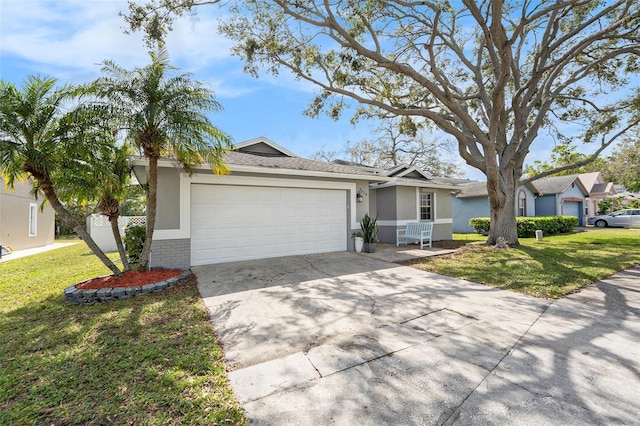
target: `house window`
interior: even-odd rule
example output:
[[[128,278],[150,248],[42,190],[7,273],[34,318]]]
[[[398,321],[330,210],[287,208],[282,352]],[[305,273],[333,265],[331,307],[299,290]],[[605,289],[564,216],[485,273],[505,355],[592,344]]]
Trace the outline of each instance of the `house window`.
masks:
[[[33,203],[30,203],[29,208],[29,236],[36,236],[37,234],[37,204]]]
[[[518,195],[518,216],[526,216],[527,214],[526,201],[526,194],[524,190],[520,190],[519,194]]]
[[[420,220],[428,221],[433,220],[433,193],[420,192]]]

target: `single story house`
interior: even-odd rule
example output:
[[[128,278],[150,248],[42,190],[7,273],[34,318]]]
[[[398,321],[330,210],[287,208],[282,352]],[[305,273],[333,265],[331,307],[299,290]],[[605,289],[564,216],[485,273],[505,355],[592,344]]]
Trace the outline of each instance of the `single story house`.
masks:
[[[548,177],[536,180],[533,182],[542,194],[535,199],[535,206],[536,216],[551,216],[555,215],[574,216],[578,218],[578,226],[584,226],[586,222],[585,219],[585,213],[586,199],[590,193],[585,187],[578,175],[567,175],[565,176]]]
[[[13,191],[4,186],[4,179],[0,176],[0,215],[0,245],[12,248],[14,250],[20,250],[54,244],[55,226],[55,216],[53,208],[47,203],[41,211],[41,205],[43,198],[36,200],[31,194],[32,184],[28,181],[16,182]]]
[[[453,232],[460,233],[470,233],[475,231],[469,224],[469,220],[476,217],[490,217],[490,210],[486,182],[469,182],[460,186],[461,190],[452,196],[453,226]],[[532,183],[526,183],[518,186],[516,190],[516,199],[514,204],[514,208],[517,216],[536,216],[536,208],[535,199],[541,194],[538,188]]]
[[[185,268],[196,265],[314,253],[353,250],[352,233],[360,230],[360,221],[365,213],[378,218],[380,242],[395,242],[395,230],[413,221],[430,221],[434,223],[433,240],[452,239],[451,191],[458,188],[455,180],[431,177],[415,168],[402,166],[389,171],[345,162],[326,163],[302,158],[262,136],[236,145],[224,155],[231,174],[223,176],[215,176],[206,165],[199,166],[191,177],[180,172],[168,158],[159,161],[157,218],[150,264],[154,266]],[[140,183],[146,183],[147,161],[143,158],[133,158],[131,164]]]

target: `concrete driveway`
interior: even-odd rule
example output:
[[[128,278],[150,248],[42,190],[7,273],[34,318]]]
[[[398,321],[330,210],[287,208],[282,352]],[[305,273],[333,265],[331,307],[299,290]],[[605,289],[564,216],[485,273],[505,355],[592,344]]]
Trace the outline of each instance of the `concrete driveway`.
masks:
[[[581,292],[554,303],[353,254],[344,252],[194,267],[199,289],[222,343],[230,371],[229,379],[252,424],[365,424],[369,425],[408,424],[532,424],[638,424],[640,409],[640,269],[635,269],[590,286]]]

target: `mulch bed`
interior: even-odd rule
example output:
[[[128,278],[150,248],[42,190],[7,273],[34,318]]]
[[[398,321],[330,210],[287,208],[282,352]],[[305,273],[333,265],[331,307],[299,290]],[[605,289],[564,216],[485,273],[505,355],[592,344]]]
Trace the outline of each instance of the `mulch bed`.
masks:
[[[126,272],[122,277],[117,277],[113,275],[102,277],[98,277],[84,282],[76,286],[76,288],[84,290],[110,288],[124,288],[140,286],[151,284],[167,280],[176,277],[185,271],[169,269],[154,269],[144,272],[139,272],[135,270]]]

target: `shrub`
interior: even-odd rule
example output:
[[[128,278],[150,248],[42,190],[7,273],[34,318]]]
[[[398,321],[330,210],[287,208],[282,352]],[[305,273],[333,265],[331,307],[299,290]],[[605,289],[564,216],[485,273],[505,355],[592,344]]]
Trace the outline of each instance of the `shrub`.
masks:
[[[469,221],[469,225],[473,227],[477,234],[486,234],[489,232],[490,224],[490,218],[486,217],[479,217],[477,218],[471,218]]]
[[[140,258],[146,235],[146,225],[128,225],[125,229],[124,243],[127,251],[127,255],[130,263],[135,264],[139,263]]]
[[[534,217],[517,217],[516,220],[519,238],[530,238],[535,236],[535,230],[542,230],[545,235],[551,235],[571,232],[578,224],[578,218],[573,216],[538,216]],[[472,226],[477,233],[488,233],[490,225],[490,218],[484,217],[474,218],[469,220],[469,225]]]
[[[613,200],[611,199],[605,199],[603,200],[598,202],[598,214],[606,214],[611,212],[612,210],[612,206]]]

